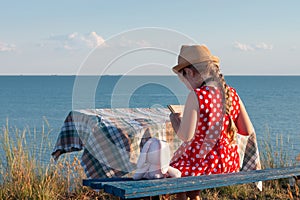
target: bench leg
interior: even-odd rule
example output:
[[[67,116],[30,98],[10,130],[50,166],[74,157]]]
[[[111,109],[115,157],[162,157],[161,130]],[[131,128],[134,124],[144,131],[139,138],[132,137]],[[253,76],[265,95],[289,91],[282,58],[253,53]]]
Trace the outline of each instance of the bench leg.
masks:
[[[150,197],[151,199],[152,200],[160,200],[160,196],[154,196]]]
[[[196,191],[184,192],[173,194],[173,198],[171,199],[176,200],[186,200],[188,198],[191,200],[200,200],[200,191],[198,190]],[[163,200],[170,200],[170,195],[164,195],[163,198],[164,196]]]

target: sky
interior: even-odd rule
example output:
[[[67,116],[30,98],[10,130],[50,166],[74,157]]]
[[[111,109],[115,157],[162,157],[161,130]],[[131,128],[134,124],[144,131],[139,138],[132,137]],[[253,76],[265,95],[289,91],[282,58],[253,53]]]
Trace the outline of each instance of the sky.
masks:
[[[83,1],[69,0],[59,1],[55,0],[49,1],[17,1],[13,0],[7,1],[0,0],[0,75],[67,75],[90,74],[116,74],[171,75],[171,67],[177,64],[177,58],[181,45],[188,44],[206,44],[212,53],[220,58],[222,72],[226,75],[300,75],[300,0],[260,0],[246,1],[220,0],[162,1],[138,1],[134,0],[122,1],[103,1],[89,0]]]

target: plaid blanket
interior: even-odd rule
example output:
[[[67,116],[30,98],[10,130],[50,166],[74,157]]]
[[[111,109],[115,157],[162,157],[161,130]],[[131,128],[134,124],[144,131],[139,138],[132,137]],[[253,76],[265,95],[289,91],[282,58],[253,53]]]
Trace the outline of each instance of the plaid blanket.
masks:
[[[144,143],[151,137],[156,137],[159,139],[167,141],[170,144],[171,152],[173,152],[180,146],[181,142],[174,133],[171,125],[169,121],[169,110],[166,108],[123,108],[119,109],[91,109],[71,111],[65,120],[57,139],[57,141],[52,153],[55,160],[57,160],[61,154],[74,151],[84,150],[81,159],[82,165],[88,178],[99,178],[121,176],[128,175],[136,169],[136,163],[141,149]],[[237,138],[239,147],[242,166],[242,170],[253,170],[260,169],[260,161],[255,132],[248,137],[242,136]]]

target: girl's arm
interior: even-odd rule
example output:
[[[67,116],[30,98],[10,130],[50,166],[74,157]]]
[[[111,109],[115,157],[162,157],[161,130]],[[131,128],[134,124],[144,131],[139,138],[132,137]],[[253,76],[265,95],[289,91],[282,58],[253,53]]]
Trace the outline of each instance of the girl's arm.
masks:
[[[191,91],[188,96],[185,105],[182,119],[180,119],[180,115],[177,113],[170,114],[170,119],[173,127],[179,138],[184,141],[188,141],[192,139],[194,136],[195,130],[197,125],[198,113],[198,109],[199,109],[197,97],[194,91]]]
[[[238,116],[236,121],[236,125],[238,129],[238,133],[244,135],[248,136],[249,135],[254,132],[254,128],[249,117],[245,107],[241,99],[240,100],[240,111],[239,116]]]

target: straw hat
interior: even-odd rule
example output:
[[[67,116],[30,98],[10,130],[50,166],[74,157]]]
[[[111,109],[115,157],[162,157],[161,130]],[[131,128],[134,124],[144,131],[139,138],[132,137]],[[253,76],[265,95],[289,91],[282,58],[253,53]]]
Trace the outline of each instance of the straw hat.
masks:
[[[175,66],[171,69],[176,73],[177,73],[182,69],[192,64],[211,61],[217,63],[218,65],[219,61],[219,58],[215,56],[211,55],[211,53],[208,48],[204,45],[190,45],[192,46],[187,45],[183,45],[181,48],[180,53],[178,57],[178,65]]]

